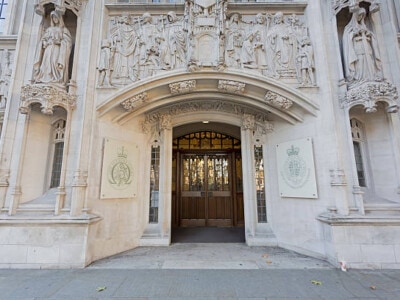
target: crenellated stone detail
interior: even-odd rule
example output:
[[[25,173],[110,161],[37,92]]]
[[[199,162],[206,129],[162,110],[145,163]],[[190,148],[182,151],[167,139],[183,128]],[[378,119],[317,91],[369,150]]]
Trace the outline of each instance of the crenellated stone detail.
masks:
[[[397,99],[398,99],[398,94],[397,89],[394,85],[384,79],[383,81],[375,81],[365,82],[354,87],[349,90],[346,95],[342,101],[342,107],[352,107],[356,105],[363,105],[367,113],[372,113],[377,111],[377,103],[381,101],[386,102],[388,105],[387,112],[392,113],[398,112],[399,106]]]
[[[172,95],[187,93],[194,91],[196,88],[196,80],[185,80],[187,81],[183,81],[169,84],[170,90]]]
[[[42,113],[49,115],[53,114],[54,107],[59,106],[64,108],[69,112],[76,108],[77,96],[68,94],[64,89],[49,85],[34,84],[34,85],[29,84],[22,87],[21,92],[21,103],[19,109],[21,113],[25,114],[29,112],[31,104],[36,103],[40,103]]]
[[[226,92],[234,94],[244,94],[246,84],[244,83],[239,82],[230,80],[219,80],[218,85],[218,89],[223,92]]]
[[[143,92],[128,99],[122,102],[121,104],[124,108],[125,109],[129,111],[133,111],[134,110],[148,101],[148,96],[147,92]]]
[[[275,107],[287,110],[293,105],[293,102],[287,98],[283,96],[278,94],[271,91],[267,91],[265,97],[265,101],[266,103]]]

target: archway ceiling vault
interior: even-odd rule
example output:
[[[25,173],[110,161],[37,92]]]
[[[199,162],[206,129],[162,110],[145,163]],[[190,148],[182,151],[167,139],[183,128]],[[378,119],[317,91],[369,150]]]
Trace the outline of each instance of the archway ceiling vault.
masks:
[[[318,105],[309,100],[305,95],[298,90],[276,80],[238,71],[220,72],[214,70],[193,72],[174,71],[145,79],[134,83],[117,92],[96,108],[100,117],[108,115],[117,123],[122,124],[139,115],[157,112],[166,112],[185,103],[209,103],[208,110],[218,107],[217,111],[226,105],[234,106],[247,113],[264,114],[269,120],[278,118],[292,124],[303,121],[304,114],[317,115]],[[220,107],[216,103],[221,103]]]

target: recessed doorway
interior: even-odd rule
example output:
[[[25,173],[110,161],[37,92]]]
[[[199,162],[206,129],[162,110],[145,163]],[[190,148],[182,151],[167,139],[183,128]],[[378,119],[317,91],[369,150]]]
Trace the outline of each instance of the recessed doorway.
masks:
[[[244,242],[244,215],[242,181],[241,146],[240,140],[230,135],[212,130],[201,130],[176,137],[173,142],[172,228],[172,242]]]

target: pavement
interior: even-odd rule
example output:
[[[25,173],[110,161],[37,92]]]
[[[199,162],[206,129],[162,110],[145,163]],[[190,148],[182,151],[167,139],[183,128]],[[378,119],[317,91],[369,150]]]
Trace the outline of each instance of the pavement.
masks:
[[[249,247],[244,244],[178,244],[167,247],[141,247],[104,259],[97,261],[84,269],[55,269],[51,270],[17,269],[0,269],[0,299],[38,300],[43,299],[72,299],[76,300],[87,299],[204,299],[266,299],[270,300],[295,299],[309,300],[316,299],[338,300],[343,299],[400,299],[400,270],[358,270],[350,269],[346,272],[322,260],[309,257],[277,247]]]

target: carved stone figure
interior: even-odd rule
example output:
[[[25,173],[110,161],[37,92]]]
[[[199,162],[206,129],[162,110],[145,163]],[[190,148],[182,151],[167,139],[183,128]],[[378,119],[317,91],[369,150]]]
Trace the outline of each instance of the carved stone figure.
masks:
[[[135,28],[132,24],[128,14],[124,14],[117,18],[115,26],[112,28],[111,37],[113,43],[113,47],[115,47],[114,68],[114,73],[113,82],[120,83],[126,83],[138,80],[138,51],[139,37]]]
[[[33,83],[44,83],[59,84],[65,87],[69,77],[68,71],[70,54],[72,46],[72,38],[69,30],[65,27],[62,16],[56,11],[52,11],[50,14],[51,25],[46,29],[44,34],[39,43],[34,63]]]
[[[165,26],[165,30],[166,50],[163,54],[164,63],[167,69],[171,69],[180,68],[185,66],[187,62],[186,55],[186,33],[184,32],[182,24],[179,21],[174,11],[170,11],[167,15],[168,24]]]
[[[353,83],[367,81],[382,80],[382,65],[377,42],[375,36],[372,31],[368,29],[365,23],[366,12],[364,8],[360,8],[354,12],[350,21],[346,26],[344,30],[343,37],[344,74],[348,82]]]
[[[99,66],[98,64],[99,75],[98,86],[103,87],[101,86],[107,85],[105,86],[110,86],[112,85],[111,80],[111,78],[113,70],[113,56],[115,52],[112,53],[111,49],[111,45],[109,41],[106,39],[102,41],[100,55]]]
[[[268,45],[271,52],[270,57],[271,58],[269,63],[272,73],[271,75],[278,78],[281,76],[280,71],[284,70],[295,69],[294,57],[297,46],[295,37],[292,33],[289,25],[284,23],[284,16],[282,12],[277,12],[274,17],[274,26],[269,30],[267,40]]]
[[[258,31],[256,31],[255,34],[254,50],[256,66],[261,74],[267,76],[268,67],[267,60],[267,56],[265,44],[265,40],[262,39],[262,34]]]
[[[153,24],[153,19],[150,13],[144,13],[142,17],[142,24],[139,23],[140,42],[139,43],[140,48],[139,53],[139,76],[141,79],[154,74],[155,73],[155,69],[159,64],[159,46],[161,41],[159,35],[159,33],[155,24]],[[158,39],[156,42],[156,37]]]
[[[226,53],[226,61],[228,66],[235,67],[240,67],[240,58],[242,50],[243,43],[245,36],[245,32],[244,27],[239,14],[235,12],[230,18],[229,22],[227,26]]]
[[[243,41],[241,56],[241,61],[242,67],[247,68],[255,69],[257,67],[256,63],[256,59],[254,50],[254,46],[253,42],[254,38],[254,34],[250,33],[244,42]]]
[[[302,86],[315,86],[314,65],[314,53],[312,45],[310,40],[308,36],[305,36],[301,41],[299,52],[297,56],[299,63],[299,75],[300,73],[299,81]]]

